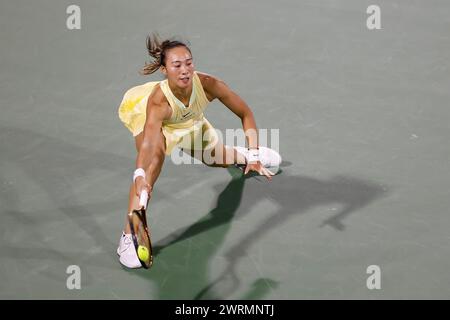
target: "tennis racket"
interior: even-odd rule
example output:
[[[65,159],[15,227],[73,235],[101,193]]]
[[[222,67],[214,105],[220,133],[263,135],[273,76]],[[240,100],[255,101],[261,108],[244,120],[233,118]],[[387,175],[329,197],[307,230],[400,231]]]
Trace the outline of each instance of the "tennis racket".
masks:
[[[139,205],[140,209],[131,211],[128,216],[129,222],[132,238],[137,255],[142,266],[147,269],[151,267],[153,262],[152,247],[147,224],[146,215],[146,208],[148,197],[148,193],[145,189],[141,193]]]

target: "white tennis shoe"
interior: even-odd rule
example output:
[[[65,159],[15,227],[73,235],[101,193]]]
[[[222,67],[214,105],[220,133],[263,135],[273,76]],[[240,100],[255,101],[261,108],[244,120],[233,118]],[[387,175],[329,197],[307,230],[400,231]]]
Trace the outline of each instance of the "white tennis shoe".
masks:
[[[259,147],[259,159],[262,165],[267,168],[279,167],[282,161],[282,159],[279,153],[274,150],[270,148],[264,147]],[[241,154],[247,159],[248,159],[248,149],[245,147],[236,146],[234,149]]]
[[[122,233],[117,251],[119,258],[120,263],[126,267],[131,268],[141,268],[142,265],[138,258],[133,242],[131,234]]]

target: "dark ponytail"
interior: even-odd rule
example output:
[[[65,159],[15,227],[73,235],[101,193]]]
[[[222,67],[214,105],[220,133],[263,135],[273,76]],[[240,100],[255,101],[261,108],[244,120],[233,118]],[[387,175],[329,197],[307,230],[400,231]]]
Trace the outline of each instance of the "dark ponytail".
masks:
[[[145,63],[145,65],[140,72],[143,75],[148,75],[153,73],[161,67],[166,65],[166,56],[167,50],[177,47],[184,47],[191,53],[189,47],[183,42],[169,39],[162,41],[158,35],[154,33],[154,34],[147,36],[146,43],[148,53],[154,60],[150,63]]]

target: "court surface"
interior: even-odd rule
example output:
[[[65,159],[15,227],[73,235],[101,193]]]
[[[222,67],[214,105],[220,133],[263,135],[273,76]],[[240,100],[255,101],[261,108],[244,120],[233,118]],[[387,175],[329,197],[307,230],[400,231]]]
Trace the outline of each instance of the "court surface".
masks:
[[[450,3],[446,1],[327,0],[238,1],[56,1],[0,1],[0,235],[0,299],[450,299],[450,218],[449,124],[450,78]],[[125,217],[129,187],[136,158],[133,138],[119,120],[116,111],[127,88],[162,77],[156,74],[145,78],[137,73],[146,61],[145,36],[152,31],[189,40],[197,69],[220,77],[252,107],[259,128],[279,129],[280,151],[284,160],[281,173],[269,183],[259,178],[242,178],[236,169],[217,169],[199,165],[176,165],[167,158],[153,195],[149,217],[156,254],[152,270],[126,270],[119,263],[115,252]],[[206,116],[217,129],[241,128],[241,121],[216,100],[207,109]],[[381,30],[368,30],[366,8],[373,3],[381,7]],[[73,3],[81,8],[81,30],[68,30],[66,8]],[[67,267],[76,264],[81,270],[81,289],[67,289]],[[368,266],[378,266],[381,273],[381,289],[368,290]]]

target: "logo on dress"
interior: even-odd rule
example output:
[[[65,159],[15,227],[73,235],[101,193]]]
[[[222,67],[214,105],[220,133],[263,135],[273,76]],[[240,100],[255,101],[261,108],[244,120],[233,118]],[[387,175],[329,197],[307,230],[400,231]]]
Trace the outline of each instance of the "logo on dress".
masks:
[[[190,111],[186,112],[188,113],[182,114],[181,118],[184,119],[192,115],[192,112]]]

